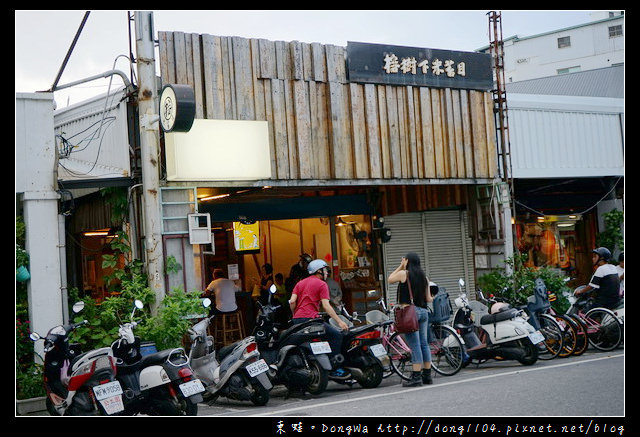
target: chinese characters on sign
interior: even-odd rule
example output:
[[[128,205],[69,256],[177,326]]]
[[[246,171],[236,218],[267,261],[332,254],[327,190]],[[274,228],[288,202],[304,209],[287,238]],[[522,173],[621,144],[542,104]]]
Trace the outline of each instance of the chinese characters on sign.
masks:
[[[435,49],[348,42],[347,49],[347,60],[348,80],[352,82],[392,85],[408,85],[441,88],[472,89],[485,91],[493,89],[493,74],[490,54]]]
[[[398,73],[406,74],[409,73],[414,75],[418,73],[426,74],[431,70],[432,74],[438,76],[445,73],[447,77],[455,77],[457,75],[466,76],[465,62],[459,62],[456,64],[454,60],[441,60],[436,58],[430,63],[428,59],[418,62],[415,57],[408,57],[400,59],[394,54],[385,54],[383,68],[387,74]]]

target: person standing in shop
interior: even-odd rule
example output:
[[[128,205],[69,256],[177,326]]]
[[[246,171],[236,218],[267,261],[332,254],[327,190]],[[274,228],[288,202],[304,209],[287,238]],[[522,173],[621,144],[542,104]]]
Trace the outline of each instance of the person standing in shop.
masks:
[[[310,255],[306,253],[301,254],[298,262],[291,267],[289,275],[285,281],[285,287],[287,294],[287,298],[290,299],[292,291],[297,283],[301,280],[309,276],[307,268],[312,259]]]

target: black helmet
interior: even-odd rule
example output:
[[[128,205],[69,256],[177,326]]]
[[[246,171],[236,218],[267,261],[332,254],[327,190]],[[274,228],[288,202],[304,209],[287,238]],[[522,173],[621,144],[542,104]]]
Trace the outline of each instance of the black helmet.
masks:
[[[610,250],[604,247],[600,247],[598,248],[593,250],[592,252],[598,254],[599,258],[606,262],[610,260],[612,255],[611,254]]]
[[[304,253],[300,255],[300,259],[307,264],[311,262],[313,259],[309,254],[305,253]]]

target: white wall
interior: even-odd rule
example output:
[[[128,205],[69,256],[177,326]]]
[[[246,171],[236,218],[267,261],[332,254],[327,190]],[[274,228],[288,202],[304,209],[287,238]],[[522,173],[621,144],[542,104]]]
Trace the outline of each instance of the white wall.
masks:
[[[44,336],[54,326],[63,323],[63,303],[60,272],[58,217],[58,203],[57,182],[54,177],[55,155],[56,151],[54,139],[53,116],[54,101],[52,93],[25,94],[16,93],[16,194],[22,193],[24,220],[26,227],[26,249],[30,257],[29,267],[31,278],[28,283],[29,316],[32,330]],[[42,355],[43,343],[38,341],[35,345],[35,352]]]

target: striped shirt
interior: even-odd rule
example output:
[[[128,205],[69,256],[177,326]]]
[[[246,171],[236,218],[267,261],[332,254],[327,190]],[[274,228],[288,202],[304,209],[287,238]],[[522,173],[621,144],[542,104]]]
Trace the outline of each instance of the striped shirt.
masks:
[[[611,264],[605,264],[598,267],[591,279],[589,285],[596,289],[595,305],[607,308],[614,308],[619,301],[620,280],[615,266]]]

